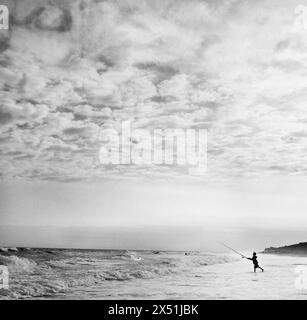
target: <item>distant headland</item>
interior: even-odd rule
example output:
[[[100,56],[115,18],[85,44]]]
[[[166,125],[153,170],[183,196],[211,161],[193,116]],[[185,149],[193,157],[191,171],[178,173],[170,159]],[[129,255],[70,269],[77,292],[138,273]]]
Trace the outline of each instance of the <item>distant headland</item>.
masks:
[[[265,253],[276,254],[295,255],[302,255],[307,256],[307,242],[301,242],[297,244],[296,244],[279,247],[271,247],[267,248],[262,252]]]

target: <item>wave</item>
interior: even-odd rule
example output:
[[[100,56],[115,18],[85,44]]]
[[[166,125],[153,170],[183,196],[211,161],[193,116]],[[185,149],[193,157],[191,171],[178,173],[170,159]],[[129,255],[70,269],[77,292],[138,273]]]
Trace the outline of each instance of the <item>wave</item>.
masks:
[[[154,262],[150,261],[149,264],[138,264],[137,267],[114,270],[92,272],[83,278],[75,279],[70,283],[71,286],[78,285],[87,285],[96,284],[102,281],[126,281],[136,279],[153,279],[153,278],[165,276],[173,274],[179,274],[183,272],[190,271],[194,268],[201,267],[234,261],[233,257],[225,257],[213,255],[212,256],[200,257],[187,261],[184,258],[179,260],[169,259],[164,259]],[[145,258],[141,261],[144,262]]]
[[[205,268],[211,265],[233,261],[233,257],[227,256],[204,254],[192,255],[186,256],[181,253],[167,253],[159,255],[146,252],[123,251],[110,253],[104,252],[76,252],[72,251],[64,252],[63,251],[55,252],[53,255],[47,254],[45,250],[20,254],[22,256],[0,254],[0,264],[8,266],[10,274],[10,285],[9,290],[0,290],[0,299],[21,299],[35,297],[55,296],[76,290],[86,290],[92,286],[103,286],[103,282],[108,281],[132,281],[138,279],[151,279],[174,275],[183,275],[193,272],[197,275],[203,272],[201,268]]]
[[[43,278],[51,269],[45,264],[39,264],[32,260],[24,257],[18,257],[14,255],[6,256],[0,255],[0,265],[7,266],[9,273],[9,289],[0,289],[0,299],[18,299],[34,297],[50,296],[60,292],[64,292],[67,288],[67,286],[63,280],[52,280]]]
[[[14,255],[8,256],[4,256],[0,255],[0,265],[4,265],[8,267],[10,273],[26,272],[32,272],[37,266],[36,262],[32,260],[26,258],[18,257]]]
[[[10,286],[9,290],[3,290],[5,289],[0,290],[0,299],[22,299],[38,297],[55,296],[53,295],[66,292],[67,286],[65,282],[61,280],[56,281],[42,280],[38,281],[29,282],[29,281],[14,283]]]
[[[111,258],[116,259],[116,258],[126,260],[140,261],[143,259],[140,256],[139,257],[135,251],[131,251],[127,250],[122,253],[118,254],[118,253],[109,257],[109,258],[113,259]]]
[[[104,281],[127,281],[135,279],[150,279],[155,278],[158,276],[168,275],[172,273],[171,269],[163,269],[155,268],[150,270],[143,269],[133,270],[125,269],[127,270],[116,270],[102,271],[94,272],[83,277],[77,279],[73,279],[67,283],[68,287],[81,286],[87,286],[100,283]]]

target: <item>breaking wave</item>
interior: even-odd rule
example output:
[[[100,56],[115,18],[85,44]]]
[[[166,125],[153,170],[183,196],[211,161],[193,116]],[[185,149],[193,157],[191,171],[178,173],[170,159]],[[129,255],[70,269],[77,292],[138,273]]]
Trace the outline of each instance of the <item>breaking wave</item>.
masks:
[[[8,267],[10,279],[9,286],[9,290],[0,289],[0,299],[22,299],[42,297],[55,297],[77,289],[86,290],[92,286],[98,287],[107,281],[132,281],[136,279],[149,279],[160,278],[165,276],[190,274],[199,268],[203,268],[210,265],[228,262],[234,259],[227,256],[193,254],[186,256],[182,253],[165,253],[157,255],[150,252],[118,251],[106,251],[50,250],[37,249],[37,250],[20,253],[2,253],[0,256],[0,265],[4,265]]]
[[[8,256],[4,256],[0,255],[0,265],[3,265],[8,267],[10,272],[18,273],[19,272],[23,272],[21,273],[28,272],[32,272],[37,266],[37,264],[33,261],[29,259],[15,256],[15,255]]]

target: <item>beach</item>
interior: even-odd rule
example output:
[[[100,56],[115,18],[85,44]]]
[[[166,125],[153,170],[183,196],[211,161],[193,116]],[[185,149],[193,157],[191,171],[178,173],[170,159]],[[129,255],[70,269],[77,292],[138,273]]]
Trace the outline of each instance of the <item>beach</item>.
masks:
[[[9,290],[0,289],[0,299],[307,299],[307,290],[298,288],[295,282],[298,276],[295,271],[298,266],[307,266],[307,257],[296,257],[266,254],[258,254],[259,263],[266,271],[254,273],[251,261],[244,259],[237,255],[225,253],[178,252],[170,251],[87,250],[54,249],[30,249],[29,251],[4,253],[0,254],[0,264],[8,267],[9,273]]]

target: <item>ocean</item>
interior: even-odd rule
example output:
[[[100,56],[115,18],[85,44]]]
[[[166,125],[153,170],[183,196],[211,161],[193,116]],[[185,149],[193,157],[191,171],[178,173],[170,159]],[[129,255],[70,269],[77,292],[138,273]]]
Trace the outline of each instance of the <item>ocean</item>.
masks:
[[[0,289],[0,299],[307,299],[307,290],[297,286],[298,280],[297,267],[304,268],[307,264],[307,257],[291,257],[263,254],[258,255],[259,263],[266,271],[254,273],[251,262],[233,254],[192,252],[158,251],[97,250],[51,249],[29,249],[25,251],[0,253],[0,265],[8,266],[9,274],[9,289]]]

